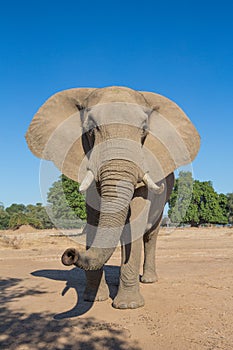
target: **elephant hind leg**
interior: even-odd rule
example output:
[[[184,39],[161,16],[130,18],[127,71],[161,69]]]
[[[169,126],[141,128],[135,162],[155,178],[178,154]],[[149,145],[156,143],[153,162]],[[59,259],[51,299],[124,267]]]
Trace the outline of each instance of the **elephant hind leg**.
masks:
[[[144,259],[143,270],[143,274],[140,279],[142,283],[154,283],[158,281],[158,277],[156,272],[155,255],[157,238],[159,230],[162,217],[162,213],[156,224],[150,230],[145,233],[143,237],[144,249]]]

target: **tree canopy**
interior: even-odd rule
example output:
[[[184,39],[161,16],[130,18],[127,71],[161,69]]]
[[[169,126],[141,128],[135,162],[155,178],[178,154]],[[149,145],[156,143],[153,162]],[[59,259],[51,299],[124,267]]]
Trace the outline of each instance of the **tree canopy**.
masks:
[[[5,209],[3,203],[0,201],[0,229],[16,229],[23,225],[27,225],[28,224],[38,229],[46,229],[54,227],[65,228],[74,228],[82,226],[86,216],[85,198],[79,191],[79,184],[63,175],[61,175],[58,181],[54,182],[50,188],[47,196],[48,202],[48,206],[43,206],[42,203],[36,203],[36,205],[31,204],[27,205],[14,203]]]
[[[231,224],[233,224],[233,193],[229,193],[226,195],[227,199],[227,206],[226,204],[227,210],[228,222]]]
[[[50,216],[55,222],[58,227],[65,228],[80,227],[81,222],[86,219],[86,212],[85,197],[79,191],[79,184],[65,176],[66,175],[61,175],[58,181],[54,182],[50,189],[47,196],[47,200],[49,205],[49,210]]]
[[[0,202],[1,203],[0,206],[0,230],[4,230],[8,228],[9,226],[10,215],[7,212],[4,208],[4,206],[2,202]]]
[[[14,203],[4,210],[4,206],[0,207],[0,229],[5,229],[9,228],[12,229],[16,229],[23,225],[30,225],[38,229],[45,229],[54,227],[54,226],[49,217],[46,211],[45,206],[44,208],[40,202],[35,205],[29,204],[30,205],[18,204]]]
[[[209,223],[216,224],[224,224],[228,223],[227,204],[227,199],[226,195],[217,193],[214,189],[211,181],[206,181],[202,182],[198,180],[193,180],[191,172],[180,172],[178,178],[176,179],[174,188],[169,201],[169,209],[168,214],[172,222],[178,224],[191,224],[191,226],[198,226],[201,224]]]

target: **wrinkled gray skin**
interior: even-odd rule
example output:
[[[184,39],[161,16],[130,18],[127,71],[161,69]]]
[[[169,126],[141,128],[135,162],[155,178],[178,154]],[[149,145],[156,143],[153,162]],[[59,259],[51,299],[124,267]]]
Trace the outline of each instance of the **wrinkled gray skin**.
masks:
[[[87,224],[84,230],[87,235],[87,251],[80,253],[74,248],[67,249],[63,255],[62,262],[66,265],[73,264],[85,270],[87,281],[84,297],[86,301],[99,301],[106,300],[109,296],[109,291],[105,281],[103,266],[109,259],[114,251],[119,241],[121,241],[122,257],[119,287],[118,292],[113,302],[113,306],[120,309],[137,308],[144,305],[144,301],[139,289],[139,274],[142,245],[144,245],[144,255],[143,274],[141,278],[141,283],[153,283],[157,281],[157,277],[155,265],[155,253],[156,241],[164,206],[168,199],[172,190],[174,182],[174,177],[172,173],[158,184],[165,183],[165,191],[161,194],[156,194],[148,190],[142,181],[143,171],[139,165],[143,157],[140,150],[146,136],[146,125],[149,115],[138,105],[138,120],[136,112],[134,125],[128,126],[121,122],[119,117],[119,123],[105,125],[105,105],[101,114],[101,105],[97,111],[90,109],[82,111],[83,117],[83,127],[87,130],[82,142],[85,150],[97,150],[97,152],[91,152],[89,169],[95,174],[95,180],[87,191]],[[128,139],[140,146],[133,151],[134,156],[130,157],[130,152],[126,148],[125,153],[129,155],[124,160],[119,154],[119,160],[116,156],[119,152],[117,139]],[[103,144],[107,140],[114,140],[112,147],[108,147],[107,156],[103,163],[101,158],[103,149],[98,151],[98,145]],[[138,165],[135,161],[136,156],[139,160]]]

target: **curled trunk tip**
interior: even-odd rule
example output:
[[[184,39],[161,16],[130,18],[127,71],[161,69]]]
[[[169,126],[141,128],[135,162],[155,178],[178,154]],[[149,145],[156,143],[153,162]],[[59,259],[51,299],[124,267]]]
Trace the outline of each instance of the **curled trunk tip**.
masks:
[[[61,260],[64,265],[69,266],[75,264],[78,260],[79,259],[79,255],[78,251],[74,248],[70,248],[66,249],[62,256]]]

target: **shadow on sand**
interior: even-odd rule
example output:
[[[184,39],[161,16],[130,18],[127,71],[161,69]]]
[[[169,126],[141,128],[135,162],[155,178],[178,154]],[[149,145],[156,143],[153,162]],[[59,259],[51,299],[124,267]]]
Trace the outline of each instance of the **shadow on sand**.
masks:
[[[0,323],[0,349],[14,350],[19,349],[29,350],[33,349],[42,350],[101,350],[105,349],[118,350],[141,350],[137,342],[131,339],[129,330],[122,328],[120,324],[107,322],[98,320],[93,317],[64,319],[67,317],[71,317],[82,314],[87,310],[91,303],[80,302],[71,310],[64,313],[62,318],[53,319],[52,313],[40,312],[28,313],[21,309],[19,303],[15,311],[12,302],[19,301],[24,298],[31,297],[48,292],[25,288],[23,279],[13,278],[5,278],[0,280],[1,296]],[[57,280],[63,280],[67,282],[66,288],[75,288],[78,294],[83,291],[85,282],[84,274],[76,269],[70,271],[48,270],[38,271],[34,272],[34,276],[50,278]],[[107,274],[116,277],[118,270],[114,267],[107,267]],[[114,294],[116,289],[110,282],[110,288]],[[76,283],[81,275],[80,283]]]
[[[32,272],[31,274],[36,277],[41,277],[59,281],[64,281],[67,283],[61,293],[64,296],[68,291],[71,288],[75,289],[77,296],[77,302],[72,309],[56,315],[55,314],[54,319],[58,319],[69,318],[80,316],[84,314],[92,308],[93,302],[88,302],[83,300],[83,295],[85,288],[86,281],[85,272],[80,269],[76,267],[70,270],[56,270],[52,269],[40,270]],[[106,281],[108,285],[109,289],[110,298],[113,299],[117,293],[118,286],[119,282],[119,278],[120,268],[117,266],[111,266],[109,265],[104,267]]]

